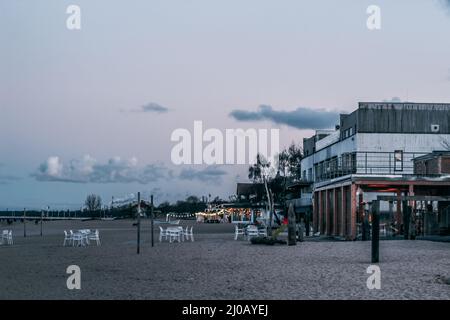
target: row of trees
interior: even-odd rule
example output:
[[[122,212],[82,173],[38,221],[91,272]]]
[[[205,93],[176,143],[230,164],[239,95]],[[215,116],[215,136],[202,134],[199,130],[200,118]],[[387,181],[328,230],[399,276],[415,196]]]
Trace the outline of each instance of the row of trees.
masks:
[[[165,214],[170,212],[181,213],[193,213],[205,210],[206,206],[205,199],[201,199],[196,196],[192,195],[183,200],[178,200],[177,202],[173,203],[166,201],[155,207],[156,211]],[[100,196],[95,194],[91,194],[86,197],[85,204],[86,210],[94,214],[102,209],[102,200]],[[225,203],[226,201],[217,196],[209,202],[213,204],[218,204]],[[122,208],[124,211],[127,208]]]

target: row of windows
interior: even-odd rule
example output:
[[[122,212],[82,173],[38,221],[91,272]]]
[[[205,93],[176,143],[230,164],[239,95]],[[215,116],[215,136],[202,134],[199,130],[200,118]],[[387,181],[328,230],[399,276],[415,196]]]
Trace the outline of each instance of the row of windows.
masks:
[[[353,127],[351,127],[341,132],[341,139],[345,139],[351,136],[355,133]]]
[[[314,165],[314,178],[312,175],[312,168],[308,168],[308,173],[304,169],[302,175],[303,179],[309,181],[319,181],[357,172],[356,171],[356,153],[346,153],[339,157],[334,157],[321,162]]]

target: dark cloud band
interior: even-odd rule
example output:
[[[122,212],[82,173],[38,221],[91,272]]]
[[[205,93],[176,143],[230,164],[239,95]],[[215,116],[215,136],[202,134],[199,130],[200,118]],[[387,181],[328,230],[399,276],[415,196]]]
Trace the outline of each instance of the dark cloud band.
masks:
[[[339,117],[339,112],[333,111],[328,111],[324,109],[312,109],[300,107],[292,111],[278,111],[267,105],[260,105],[257,111],[233,110],[230,114],[231,117],[239,121],[264,121],[262,120],[270,121],[277,124],[281,124],[300,129],[322,129],[333,128],[338,123]]]
[[[170,110],[169,109],[156,103],[155,103],[152,102],[145,105],[141,106],[141,109],[138,111],[145,112],[162,113],[166,113]]]

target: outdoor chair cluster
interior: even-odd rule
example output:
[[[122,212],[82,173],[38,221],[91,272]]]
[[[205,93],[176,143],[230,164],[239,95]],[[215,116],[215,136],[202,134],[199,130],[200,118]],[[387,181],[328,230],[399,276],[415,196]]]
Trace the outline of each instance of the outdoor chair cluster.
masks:
[[[3,244],[5,243],[12,246],[13,242],[12,230],[3,230],[2,234],[1,243]]]
[[[168,227],[165,229],[160,226],[160,230],[159,241],[161,242],[163,238],[171,243],[175,241],[175,240],[179,242],[183,241],[188,240],[194,241],[193,227],[191,225],[190,229],[187,225],[185,229],[184,230],[182,226],[174,227]]]
[[[380,223],[379,226],[379,235],[382,236],[387,237],[388,235],[388,229],[386,225],[386,223]],[[356,224],[357,228],[357,239],[362,238],[363,234],[363,225],[362,223],[358,223]],[[367,226],[369,227],[368,232],[371,233],[372,227],[371,223]],[[391,235],[395,233],[396,232],[389,231],[389,235]],[[393,228],[395,231],[399,231],[397,229]]]
[[[64,231],[64,235],[65,235],[63,246],[66,246],[66,243],[73,246],[85,246],[90,244],[90,241],[95,241],[97,245],[97,246],[101,245],[98,228],[94,231],[87,229],[83,229],[75,232],[74,233],[71,229],[68,233],[65,229]]]
[[[239,228],[236,224],[235,229],[235,240],[238,240],[238,238],[241,234],[244,238],[246,237],[249,242],[252,237],[264,236],[267,237],[267,227],[259,228],[255,225],[248,225],[248,226],[244,228]]]

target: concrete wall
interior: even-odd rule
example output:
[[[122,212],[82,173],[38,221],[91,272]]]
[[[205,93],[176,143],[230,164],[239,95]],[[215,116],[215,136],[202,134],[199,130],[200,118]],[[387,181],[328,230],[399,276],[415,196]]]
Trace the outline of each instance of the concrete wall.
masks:
[[[402,150],[405,152],[429,153],[433,151],[444,150],[443,141],[450,138],[450,134],[415,134],[393,133],[357,133],[358,151],[370,151],[393,152],[396,150]]]
[[[439,125],[439,133],[444,134],[450,134],[450,104],[431,104],[409,103],[359,103],[357,119],[357,132],[386,133],[433,133],[432,125]]]

